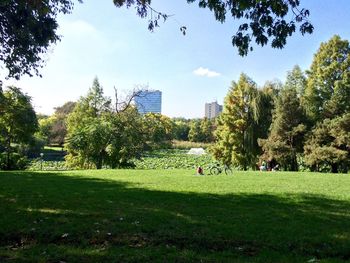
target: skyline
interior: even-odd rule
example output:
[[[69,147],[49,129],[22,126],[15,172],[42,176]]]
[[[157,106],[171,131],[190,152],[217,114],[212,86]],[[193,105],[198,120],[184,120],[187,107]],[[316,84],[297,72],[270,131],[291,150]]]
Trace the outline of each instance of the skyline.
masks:
[[[16,85],[33,98],[33,103],[38,113],[53,114],[53,107],[61,106],[68,101],[75,101],[86,94],[95,76],[97,76],[107,96],[113,97],[114,86],[121,91],[133,90],[134,85],[148,85],[150,89],[161,90],[163,94],[163,114],[172,117],[196,118],[204,116],[204,106],[205,102],[217,101],[221,105],[232,81],[237,81],[241,73],[245,73],[261,87],[265,82],[277,79],[284,81],[288,70],[298,65],[305,71],[311,64],[313,56],[321,43],[330,39],[333,35],[338,34],[343,39],[350,40],[350,33],[347,29],[347,16],[350,11],[350,2],[345,0],[337,1],[336,5],[330,0],[318,1],[314,0],[301,3],[302,7],[309,8],[311,13],[310,20],[315,28],[314,33],[303,37],[297,32],[288,40],[285,48],[281,50],[273,49],[267,46],[257,47],[246,57],[239,57],[237,50],[231,44],[231,37],[239,22],[231,23],[230,18],[224,25],[216,22],[208,10],[199,9],[195,4],[164,2],[159,0],[153,2],[154,8],[174,15],[152,33],[147,30],[147,20],[137,17],[134,9],[116,8],[109,2],[76,4],[72,14],[58,17],[62,40],[55,45],[50,53],[45,55],[48,64],[40,71],[44,78],[34,77],[23,77],[19,82],[12,80],[4,81],[4,86]],[[183,25],[187,26],[187,33],[184,37],[178,28]]]

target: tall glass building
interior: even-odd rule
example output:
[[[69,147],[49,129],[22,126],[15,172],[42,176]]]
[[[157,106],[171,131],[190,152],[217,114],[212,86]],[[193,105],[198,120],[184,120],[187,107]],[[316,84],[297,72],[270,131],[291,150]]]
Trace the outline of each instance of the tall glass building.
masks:
[[[142,90],[139,95],[134,98],[134,101],[138,111],[140,114],[153,113],[161,113],[162,93],[161,91],[157,90]]]

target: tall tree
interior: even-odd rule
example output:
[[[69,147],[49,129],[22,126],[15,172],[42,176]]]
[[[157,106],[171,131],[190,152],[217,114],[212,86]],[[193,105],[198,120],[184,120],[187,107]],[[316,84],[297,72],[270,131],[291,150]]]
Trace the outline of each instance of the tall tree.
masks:
[[[68,153],[66,157],[68,165],[75,167],[84,168],[94,167],[100,169],[105,165],[114,168],[130,165],[130,159],[141,153],[143,148],[144,138],[142,128],[141,118],[137,111],[132,107],[119,111],[111,108],[111,100],[103,95],[103,90],[96,77],[93,84],[86,96],[80,98],[71,114],[69,114],[67,121],[67,134],[65,147]]]
[[[89,166],[92,162],[98,170],[101,168],[106,154],[105,150],[111,127],[106,120],[104,114],[109,112],[111,108],[111,103],[110,99],[104,96],[102,88],[97,78],[95,78],[91,87],[85,97],[81,97],[73,111],[67,118],[67,142],[65,146],[67,150],[68,154],[66,158],[70,165],[83,167]]]
[[[253,99],[252,104],[254,112],[255,128],[254,128],[257,138],[267,138],[272,121],[272,115],[274,108],[276,99],[280,89],[281,83],[279,82],[273,82],[269,81],[265,83],[262,89],[258,89],[257,96]],[[259,155],[261,152],[259,150]]]
[[[286,80],[285,85],[284,85],[286,89],[294,88],[296,91],[299,97],[301,97],[304,95],[306,86],[306,77],[304,73],[298,65],[295,65],[291,71],[288,71]]]
[[[12,145],[13,143],[22,144],[27,144],[33,139],[33,135],[38,128],[38,124],[35,112],[31,103],[31,98],[25,94],[18,88],[12,86],[7,88],[3,93],[3,101],[2,99],[3,111],[0,115],[0,139],[5,149],[6,157],[7,169],[11,168],[11,160]]]
[[[308,115],[316,124],[316,122],[325,118],[333,118],[342,114],[350,111],[350,46],[348,40],[343,40],[338,36],[336,35],[327,42],[321,44],[315,55],[310,69],[308,72],[308,80],[304,98]]]
[[[242,73],[238,82],[238,83],[233,82],[227,95],[224,102],[224,108],[218,120],[217,129],[215,134],[216,138],[216,143],[212,150],[215,158],[228,165],[232,164],[245,170],[250,167],[255,168],[258,149],[256,127],[256,111],[254,102],[257,96],[257,90],[256,85],[249,77]]]
[[[259,143],[263,150],[262,159],[268,161],[276,161],[283,166],[286,170],[290,170],[294,171],[298,170],[297,153],[302,152],[303,138],[306,131],[304,112],[302,108],[295,88],[287,88],[282,89],[277,99],[273,117],[273,121],[271,125],[269,137],[266,139],[260,139]]]
[[[111,109],[111,100],[107,97],[104,96],[103,89],[99,82],[97,76],[93,81],[92,87],[89,90],[86,96],[80,98],[73,111],[74,114],[69,116],[68,120],[68,124],[72,124],[71,125],[70,129],[78,129],[80,125],[84,125],[85,121],[89,121],[89,118],[96,118],[101,115],[105,112],[109,112]]]

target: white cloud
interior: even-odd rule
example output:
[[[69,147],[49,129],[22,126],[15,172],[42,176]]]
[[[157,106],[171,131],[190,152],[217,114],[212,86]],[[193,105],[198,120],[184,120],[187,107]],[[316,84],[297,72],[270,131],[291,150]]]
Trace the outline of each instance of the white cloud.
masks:
[[[220,73],[213,71],[212,71],[207,68],[200,67],[192,72],[194,73],[194,74],[198,76],[213,77],[217,77],[221,75]]]

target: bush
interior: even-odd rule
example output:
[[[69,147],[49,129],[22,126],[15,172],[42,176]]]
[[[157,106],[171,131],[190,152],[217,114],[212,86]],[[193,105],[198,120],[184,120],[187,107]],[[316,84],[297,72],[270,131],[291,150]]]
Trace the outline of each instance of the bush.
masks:
[[[33,137],[33,138],[29,144],[25,144],[20,145],[17,147],[17,151],[26,156],[29,158],[35,158],[39,157],[44,147],[45,143],[45,142],[42,138],[38,137]]]
[[[177,149],[183,149],[200,148],[204,148],[204,149],[208,148],[213,144],[211,143],[193,142],[188,141],[184,141],[174,140],[172,143],[172,148]]]
[[[36,171],[40,170],[47,171],[59,171],[68,170],[68,168],[66,165],[65,161],[43,161],[40,159],[36,159],[31,161],[29,166],[28,166],[27,170]]]
[[[0,156],[0,170],[25,170],[28,164],[29,163],[27,158],[17,153],[11,153],[10,156],[10,160],[9,165],[8,167],[7,160],[7,153],[1,153]]]

